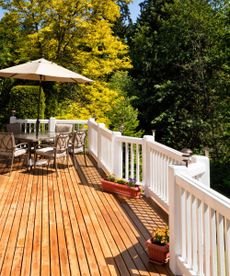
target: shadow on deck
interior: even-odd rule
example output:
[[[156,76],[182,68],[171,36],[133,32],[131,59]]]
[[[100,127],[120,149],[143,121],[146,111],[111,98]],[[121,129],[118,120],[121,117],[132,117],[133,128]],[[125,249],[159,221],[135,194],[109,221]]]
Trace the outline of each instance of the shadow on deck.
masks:
[[[9,178],[6,164],[1,163],[0,176],[0,275],[71,275],[75,276],[86,275],[171,275],[168,265],[160,266],[149,263],[145,247],[145,242],[149,237],[153,227],[167,224],[167,216],[153,205],[148,199],[129,199],[102,192],[100,181],[102,173],[96,168],[92,158],[87,158],[88,167],[84,166],[84,157],[80,154],[77,158],[77,171],[71,162],[69,172],[66,166],[59,166],[59,177],[55,176],[55,169],[43,167],[28,172],[18,163]]]

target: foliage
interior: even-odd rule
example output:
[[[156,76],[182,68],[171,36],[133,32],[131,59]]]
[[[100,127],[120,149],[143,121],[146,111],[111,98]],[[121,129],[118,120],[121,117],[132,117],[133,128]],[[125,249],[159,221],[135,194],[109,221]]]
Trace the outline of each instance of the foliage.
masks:
[[[113,75],[108,86],[112,89],[116,90],[120,96],[117,99],[116,103],[111,110],[107,111],[107,116],[111,122],[109,126],[111,130],[122,132],[123,135],[131,136],[135,136],[139,137],[142,136],[142,131],[136,131],[139,125],[138,114],[138,110],[133,108],[132,104],[133,98],[129,98],[127,95],[134,89],[133,81],[131,77],[128,76],[127,72],[120,71]]]
[[[38,114],[39,91],[39,86],[23,86],[19,85],[13,87],[10,92],[10,101],[9,105],[11,110],[14,109],[16,110],[16,116],[23,119],[26,118],[37,118]],[[45,96],[43,90],[41,90],[40,107],[40,118],[44,118],[45,102]]]
[[[166,228],[158,228],[154,229],[151,235],[152,244],[153,243],[160,245],[165,245],[169,243],[169,231],[168,227],[164,227]]]
[[[113,28],[114,33],[125,41],[126,40],[128,35],[129,35],[130,29],[132,25],[132,20],[130,16],[130,13],[128,5],[131,1],[120,1],[118,0],[117,3],[120,8],[120,15],[116,20],[114,25]]]
[[[135,187],[136,185],[136,179],[134,178],[129,178],[128,181],[123,179],[117,178],[113,175],[108,175],[107,177],[106,175],[106,180],[112,182],[125,185],[132,187]]]
[[[44,84],[44,90],[46,94],[46,101],[47,107],[46,114],[49,116],[56,116],[70,118],[79,118],[78,113],[82,117],[88,117],[93,115],[100,120],[105,121],[108,125],[111,121],[106,116],[106,112],[111,109],[115,98],[119,98],[118,92],[108,88],[107,82],[116,71],[127,69],[131,67],[130,60],[128,54],[128,47],[118,36],[113,34],[113,27],[120,15],[120,8],[116,1],[111,0],[105,1],[88,1],[80,0],[74,3],[72,0],[50,1],[42,1],[38,0],[32,1],[23,0],[19,2],[3,0],[1,0],[0,5],[6,12],[0,22],[0,59],[1,67],[5,67],[42,57],[55,62],[63,66],[87,76],[95,81],[92,85],[48,85]],[[126,4],[130,2],[129,0],[120,0],[119,4]]]
[[[109,88],[105,82],[101,82],[95,81],[91,85],[85,86],[86,85],[81,85],[78,91],[78,97],[73,101],[69,100],[65,100],[60,103],[59,118],[74,119],[74,118],[83,119],[87,119],[91,117],[95,118],[98,122],[102,122],[109,126],[110,122],[110,118],[105,115],[111,110],[116,103],[118,96],[118,92]]]
[[[129,178],[128,181],[128,186],[133,187],[137,186],[136,185],[136,179],[134,178]]]
[[[210,171],[211,187],[213,188],[227,197],[230,198],[230,170],[229,172],[230,163],[220,163],[211,162],[210,167]]]
[[[135,104],[140,113],[140,121],[146,132],[151,132],[151,129],[156,129],[157,140],[178,149],[185,147],[192,148],[194,152],[199,152],[205,147],[209,148],[212,159],[230,159],[229,146],[229,115],[229,48],[228,44],[229,30],[229,23],[227,15],[229,8],[229,3],[212,1],[211,5],[208,1],[183,1],[177,0],[173,1],[147,0],[142,3],[142,13],[136,24],[134,35],[130,43],[131,54],[134,67],[131,74],[135,80],[138,89],[134,91],[135,99]]]
[[[13,83],[12,79],[4,79],[0,80],[0,128],[4,127],[2,126],[9,122],[9,118],[11,115],[11,111],[7,104],[9,100],[9,92],[11,89],[13,85]]]

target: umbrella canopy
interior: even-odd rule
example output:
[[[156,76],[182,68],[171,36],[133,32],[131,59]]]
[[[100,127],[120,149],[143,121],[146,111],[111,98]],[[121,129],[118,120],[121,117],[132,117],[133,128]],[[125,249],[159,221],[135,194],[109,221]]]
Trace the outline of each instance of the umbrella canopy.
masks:
[[[0,70],[0,77],[7,77],[20,79],[48,81],[67,82],[72,82],[83,83],[92,82],[92,80],[58,65],[43,58],[37,60],[28,62],[23,64],[19,65]]]
[[[38,135],[40,114],[40,106],[41,84],[42,81],[52,81],[72,83],[87,83],[92,82],[92,80],[58,65],[43,58],[36,60],[24,63],[25,64],[18,65],[4,69],[0,70],[0,77],[6,77],[19,79],[34,80],[38,80],[40,84],[39,98],[38,107],[38,113],[36,125],[36,135]]]

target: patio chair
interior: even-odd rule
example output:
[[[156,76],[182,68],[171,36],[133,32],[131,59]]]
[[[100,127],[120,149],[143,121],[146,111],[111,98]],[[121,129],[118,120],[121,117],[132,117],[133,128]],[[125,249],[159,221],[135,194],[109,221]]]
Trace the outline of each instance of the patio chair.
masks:
[[[57,160],[62,158],[67,160],[67,165],[69,170],[68,159],[69,155],[68,152],[69,136],[68,134],[60,133],[62,134],[58,134],[55,140],[54,146],[47,145],[39,145],[40,148],[37,148],[35,151],[35,157],[34,168],[35,168],[38,161],[38,157],[40,157],[47,160],[47,166],[49,166],[50,161],[53,160],[57,176],[58,176],[57,165]]]
[[[26,156],[28,159],[27,151],[28,153],[28,149],[27,145],[29,145],[25,142],[18,144],[15,143],[15,138],[13,133],[11,132],[0,132],[0,156],[2,156],[6,158],[11,159],[11,163],[9,175],[10,176],[13,168],[14,160],[17,157]]]
[[[74,155],[73,156],[74,158],[76,153],[77,154],[83,152],[84,156],[85,165],[87,166],[86,155],[86,149],[85,151],[86,143],[86,131],[82,131],[84,130],[80,131],[75,131],[72,136],[70,140],[69,147],[69,153]],[[76,161],[73,157],[74,163],[76,166]]]
[[[8,132],[13,132],[13,134],[17,134],[21,133],[21,124],[19,123],[9,123],[11,124],[7,124],[6,127]]]
[[[14,136],[16,134],[20,134],[21,132],[21,124],[19,123],[11,123],[6,125],[7,132],[13,132]],[[21,141],[15,138],[15,143],[17,144],[21,142]]]

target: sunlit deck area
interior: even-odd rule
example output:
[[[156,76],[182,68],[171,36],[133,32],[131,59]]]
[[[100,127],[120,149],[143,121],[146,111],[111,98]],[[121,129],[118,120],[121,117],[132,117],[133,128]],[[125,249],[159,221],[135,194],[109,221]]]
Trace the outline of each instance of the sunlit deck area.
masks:
[[[147,256],[145,242],[154,226],[167,224],[167,216],[159,210],[146,199],[129,199],[102,192],[100,181],[101,173],[96,167],[92,159],[87,157],[88,166],[86,168],[82,154],[77,156],[77,169],[70,163],[69,172],[66,166],[60,165],[58,170],[59,176],[58,178],[53,168],[41,167],[29,172],[18,163],[15,164],[14,169],[10,177],[5,163],[1,161],[0,166],[0,269],[0,275],[72,275],[76,276],[81,275],[171,275],[168,265],[160,266],[150,263]]]

